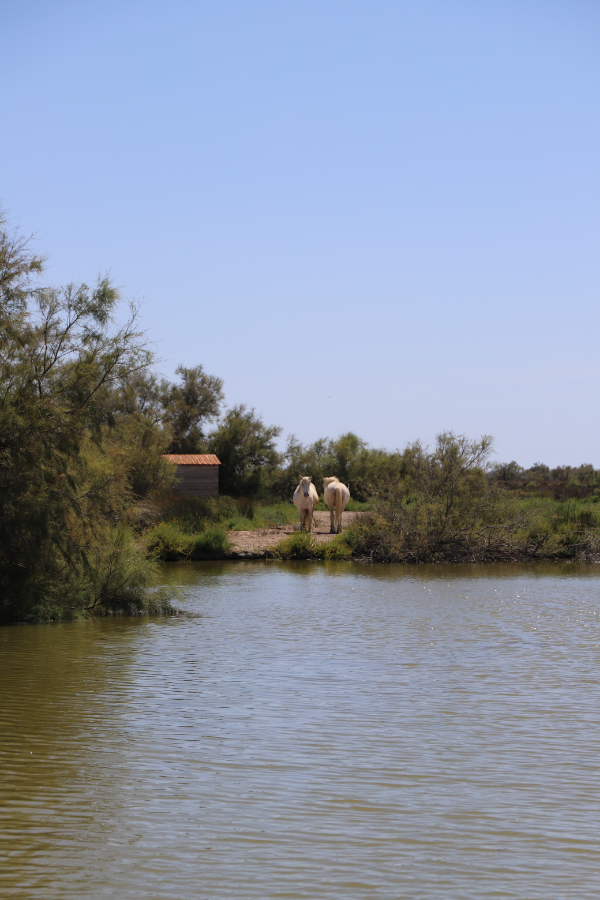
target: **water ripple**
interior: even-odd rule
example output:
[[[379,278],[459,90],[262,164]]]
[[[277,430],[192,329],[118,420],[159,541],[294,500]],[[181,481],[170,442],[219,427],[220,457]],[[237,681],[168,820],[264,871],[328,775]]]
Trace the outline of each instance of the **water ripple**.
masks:
[[[0,670],[4,697],[0,713],[0,893],[11,898],[302,898],[583,898],[598,894],[597,836],[600,828],[598,693],[599,614],[598,567],[424,567],[420,569],[342,564],[218,564],[165,566],[165,580],[182,584],[193,618],[146,621],[136,619],[0,629]]]

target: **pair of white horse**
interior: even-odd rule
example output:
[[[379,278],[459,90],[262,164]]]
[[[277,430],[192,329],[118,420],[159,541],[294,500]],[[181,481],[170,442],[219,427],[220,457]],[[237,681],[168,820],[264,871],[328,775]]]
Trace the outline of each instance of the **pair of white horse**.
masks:
[[[347,486],[340,482],[337,477],[328,477],[323,479],[324,500],[330,511],[330,534],[342,533],[342,513],[350,498],[350,492]],[[314,516],[314,509],[318,502],[318,494],[310,476],[303,476],[294,493],[293,501],[300,515],[300,530],[312,531]]]

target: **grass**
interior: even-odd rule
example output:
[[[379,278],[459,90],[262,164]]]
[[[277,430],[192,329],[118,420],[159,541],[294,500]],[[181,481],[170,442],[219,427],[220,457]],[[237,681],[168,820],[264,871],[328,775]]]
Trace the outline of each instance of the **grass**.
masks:
[[[178,523],[170,522],[162,522],[147,531],[145,535],[146,549],[148,555],[155,559],[165,561],[172,561],[199,558],[221,558],[229,548],[229,541],[226,533],[222,526],[215,524],[207,524],[202,531],[190,533],[183,529]]]
[[[210,524],[218,524],[226,531],[251,531],[275,525],[285,525],[296,521],[297,513],[293,504],[282,501],[256,501],[250,498],[233,498],[224,496],[206,499],[192,498],[170,495],[164,503],[161,519],[163,523],[173,524],[186,533],[191,534],[202,531]]]
[[[530,524],[524,532],[523,537],[540,541],[539,557],[571,559],[579,557],[590,558],[597,555],[600,536],[600,505],[596,497],[585,499],[570,499],[563,501],[542,498],[522,499],[514,502],[515,508],[528,516]]]
[[[272,550],[275,558],[288,560],[295,559],[312,559],[331,560],[350,559],[352,555],[352,546],[350,540],[343,534],[337,536],[327,543],[318,543],[312,535],[306,532],[295,532],[284,539]]]
[[[534,512],[543,517],[548,523],[553,533],[560,533],[577,526],[600,527],[600,497],[593,497],[588,499],[570,499],[563,501],[554,500],[547,498],[541,498],[521,499],[512,501],[515,509]]]
[[[176,525],[183,532],[192,534],[203,531],[210,524],[218,524],[226,531],[251,531],[278,525],[296,524],[299,515],[291,502],[272,500],[260,501],[249,498],[233,498],[225,496],[204,499],[184,497],[172,493],[163,502],[161,521],[166,524]],[[346,507],[346,512],[369,511],[369,503],[350,500]],[[321,499],[316,509],[320,511],[328,511],[327,507]]]
[[[230,548],[227,531],[251,531],[280,525],[297,524],[298,514],[292,503],[284,501],[258,501],[251,498],[233,498],[225,496],[205,499],[184,497],[170,493],[163,500],[161,521],[146,531],[144,537],[148,555],[157,560],[168,561],[192,559],[221,558]],[[296,533],[280,542],[274,554],[281,559],[349,559],[352,552],[350,541],[341,535],[326,544],[319,544],[307,533]],[[345,509],[349,511],[367,511],[370,504],[351,500]],[[316,509],[328,511],[322,499]]]
[[[163,500],[161,521],[146,531],[144,537],[147,554],[156,560],[169,561],[193,559],[221,558],[230,548],[227,531],[251,531],[274,526],[294,523],[297,519],[297,512],[293,504],[282,501],[259,502],[249,498],[234,499],[226,496],[204,499],[184,497],[172,493]]]

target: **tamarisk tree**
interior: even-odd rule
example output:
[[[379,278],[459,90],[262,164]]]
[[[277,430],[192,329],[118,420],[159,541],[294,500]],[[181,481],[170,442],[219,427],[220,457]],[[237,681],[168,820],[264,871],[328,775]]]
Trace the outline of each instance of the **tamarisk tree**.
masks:
[[[7,226],[6,218],[0,215],[0,619],[56,618],[78,609],[140,605],[144,587],[152,577],[151,566],[136,551],[130,524],[132,493],[129,480],[126,429],[107,426],[106,399],[117,387],[152,364],[152,355],[137,324],[137,310],[132,307],[123,325],[113,321],[120,295],[108,278],[100,278],[93,288],[83,284],[57,289],[40,284],[45,260],[30,249],[31,242]]]

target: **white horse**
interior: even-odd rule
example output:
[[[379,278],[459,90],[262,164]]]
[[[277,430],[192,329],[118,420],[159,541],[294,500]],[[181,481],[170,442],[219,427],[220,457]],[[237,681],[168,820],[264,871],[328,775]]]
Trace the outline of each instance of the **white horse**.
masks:
[[[324,495],[325,502],[329,508],[330,514],[330,533],[336,534],[342,532],[342,514],[344,509],[350,498],[350,492],[348,487],[339,481],[337,477],[328,477],[323,479]]]
[[[300,517],[300,529],[302,532],[305,528],[310,532],[312,531],[314,512],[314,508],[318,502],[318,495],[315,487],[311,482],[311,476],[303,476],[293,495],[293,502],[298,510]]]

